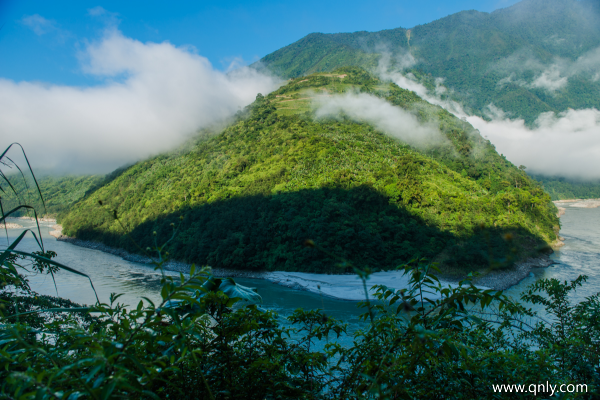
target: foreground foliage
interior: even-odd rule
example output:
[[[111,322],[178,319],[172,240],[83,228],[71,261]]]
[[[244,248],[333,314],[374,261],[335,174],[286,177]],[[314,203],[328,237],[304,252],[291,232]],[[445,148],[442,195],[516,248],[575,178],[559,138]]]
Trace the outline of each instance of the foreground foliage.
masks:
[[[574,306],[569,303],[567,295],[585,281],[585,276],[571,283],[548,280],[537,281],[523,296],[523,300],[544,305],[550,322],[535,318],[534,313],[497,292],[478,289],[466,281],[453,288],[441,286],[434,274],[436,267],[424,262],[414,262],[401,268],[410,276],[409,290],[395,291],[382,286],[376,287],[375,302],[368,298],[358,306],[365,309],[363,328],[355,333],[352,346],[342,347],[334,339],[346,334],[346,326],[318,310],[296,310],[283,326],[277,315],[212,288],[210,272],[193,268],[189,276],[176,279],[164,276],[160,304],[154,304],[147,299],[132,308],[118,302],[118,295],[112,295],[109,304],[98,303],[84,310],[85,319],[78,319],[67,308],[49,309],[41,305],[28,314],[19,311],[20,300],[10,296],[4,298],[0,324],[0,397],[17,399],[104,399],[115,398],[248,399],[459,398],[463,399],[510,398],[522,396],[494,392],[492,385],[520,383],[586,384],[585,393],[568,393],[569,397],[591,398],[598,388],[600,362],[598,349],[600,305],[597,294]],[[45,317],[44,325],[35,327],[24,319],[33,314]],[[5,261],[1,270],[5,278],[14,263]],[[370,271],[355,269],[364,279]],[[59,311],[68,318],[54,318]]]

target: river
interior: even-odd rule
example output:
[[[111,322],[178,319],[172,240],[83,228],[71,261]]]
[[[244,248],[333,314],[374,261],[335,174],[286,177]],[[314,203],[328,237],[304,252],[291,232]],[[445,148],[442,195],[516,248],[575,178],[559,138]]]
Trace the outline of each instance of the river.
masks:
[[[160,272],[154,270],[153,266],[130,262],[114,255],[91,249],[81,247],[57,240],[49,234],[54,223],[40,223],[45,249],[57,252],[55,260],[90,276],[101,302],[108,302],[111,293],[123,294],[118,301],[133,306],[137,305],[143,296],[156,303],[160,302]],[[358,318],[361,312],[356,306],[357,302],[337,299],[306,291],[295,290],[260,279],[235,278],[236,282],[246,286],[256,288],[263,301],[261,307],[277,312],[280,316],[281,322],[286,323],[284,318],[298,308],[311,309],[322,308],[329,316],[348,323],[348,332],[353,332],[362,325]],[[81,304],[92,304],[96,302],[95,296],[89,282],[86,278],[70,273],[62,271],[56,274],[56,287],[50,275],[42,274],[27,274],[31,289],[41,294],[64,297]],[[26,238],[16,248],[22,251],[35,251],[40,250],[35,240],[29,233]],[[25,227],[38,231],[34,223],[22,220],[11,220]],[[11,242],[21,233],[23,229],[10,229],[8,238]],[[1,237],[0,249],[6,248],[8,242],[5,237]],[[351,344],[351,335],[339,341],[344,344]],[[166,271],[170,275],[179,276],[178,273]]]
[[[59,241],[49,235],[51,223],[43,223],[41,227],[43,239],[47,250],[54,250],[58,255],[56,260],[89,275],[93,281],[101,302],[107,302],[111,293],[123,293],[119,301],[134,306],[143,296],[155,301],[160,301],[160,274],[150,266],[129,262],[117,256]],[[588,283],[572,297],[572,301],[579,301],[597,292],[600,286],[600,208],[591,209],[569,207],[561,218],[562,226],[561,234],[565,239],[565,245],[551,256],[558,263],[548,268],[534,270],[530,276],[517,285],[509,289],[505,293],[518,297],[525,287],[540,278],[557,278],[561,280],[571,280],[582,274],[589,276]],[[356,307],[356,302],[336,299],[315,293],[290,289],[261,279],[236,278],[236,281],[245,286],[255,287],[263,299],[263,307],[277,312],[282,316],[288,315],[297,308],[311,309],[322,308],[328,315],[348,323],[351,331],[360,326],[359,315],[363,312]],[[87,279],[70,273],[60,272],[56,276],[56,286],[49,275],[29,275],[31,288],[40,294],[57,295],[85,304],[95,303],[95,297]],[[18,250],[29,251],[39,250],[32,237],[28,237],[18,246]],[[23,230],[19,229],[9,229],[9,240],[14,238]],[[27,227],[34,227],[33,223],[28,224],[19,219],[18,223]],[[7,242],[3,237],[0,248],[4,248]]]
[[[588,275],[588,281],[570,297],[572,302],[579,302],[600,291],[600,208],[583,208],[571,207],[567,205],[565,214],[561,218],[561,228],[560,235],[565,238],[565,244],[550,257],[558,263],[547,268],[541,268],[533,270],[529,277],[504,292],[518,298],[526,287],[541,278],[554,278],[564,281],[574,280],[580,275]]]

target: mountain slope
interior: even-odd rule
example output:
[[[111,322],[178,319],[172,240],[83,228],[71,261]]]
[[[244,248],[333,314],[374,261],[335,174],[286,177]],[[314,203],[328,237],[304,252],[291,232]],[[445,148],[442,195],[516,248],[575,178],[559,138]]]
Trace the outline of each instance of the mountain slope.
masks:
[[[534,179],[538,180],[543,186],[545,191],[550,194],[552,200],[583,199],[600,199],[600,181],[580,181],[558,177],[534,176]]]
[[[219,134],[200,139],[188,152],[165,154],[134,165],[80,202],[62,220],[65,234],[137,251],[113,218],[112,209],[142,248],[154,245],[153,231],[159,244],[167,240],[173,229],[170,224],[181,225],[168,250],[176,259],[224,268],[329,272],[341,272],[332,256],[301,245],[310,238],[328,251],[359,265],[386,270],[413,258],[425,256],[443,262],[447,271],[465,271],[490,267],[491,258],[502,259],[512,252],[521,258],[554,239],[558,223],[553,204],[537,183],[502,157],[470,125],[393,84],[383,83],[359,69],[346,68],[333,74],[322,74],[296,79],[265,97],[261,96],[239,116],[237,121]],[[444,139],[422,150],[389,136],[350,115],[315,118],[314,101],[333,99],[360,91],[369,99],[383,100],[394,109],[406,110],[424,125],[436,125]],[[513,240],[505,240],[511,232]],[[102,210],[99,201],[108,209]]]
[[[369,68],[376,66],[384,52],[392,55],[392,67],[407,63],[406,55],[411,54],[418,62],[405,72],[420,72],[426,76],[444,78],[444,84],[455,92],[456,98],[474,113],[483,114],[486,106],[492,103],[515,117],[523,117],[530,123],[542,112],[595,107],[600,109],[600,83],[598,67],[600,60],[600,14],[596,1],[558,0],[526,0],[511,7],[488,13],[464,11],[409,30],[402,28],[380,31],[331,34],[313,33],[292,44],[264,57],[259,64],[284,77],[296,77],[316,72],[329,71],[345,65],[354,65]]]
[[[12,175],[7,177],[13,186],[19,197],[17,197],[8,185],[4,181],[2,187],[1,199],[4,212],[7,212],[21,204],[28,204],[36,207],[41,216],[55,217],[59,214],[66,211],[75,203],[84,197],[87,191],[92,190],[102,183],[103,179],[101,176],[86,175],[80,176],[64,176],[60,177],[50,176],[44,176],[38,179],[38,183],[46,204],[46,211],[44,214],[42,205],[33,180],[25,180],[19,175]],[[25,215],[25,212],[18,211],[17,214],[11,214],[11,216],[16,216]]]

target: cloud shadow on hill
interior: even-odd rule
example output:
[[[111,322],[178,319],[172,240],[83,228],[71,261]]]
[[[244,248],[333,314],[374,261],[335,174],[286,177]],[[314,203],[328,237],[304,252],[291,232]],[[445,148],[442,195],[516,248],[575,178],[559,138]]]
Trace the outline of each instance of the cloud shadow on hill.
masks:
[[[481,228],[467,236],[459,237],[430,225],[404,208],[390,203],[389,198],[367,185],[350,188],[322,188],[275,194],[232,198],[178,211],[141,223],[130,232],[130,236],[143,248],[154,246],[154,230],[159,244],[166,242],[173,232],[172,223],[179,227],[176,236],[167,249],[173,258],[190,263],[228,269],[273,271],[278,270],[332,273],[350,272],[350,269],[337,266],[339,260],[317,249],[304,246],[305,239],[311,239],[328,252],[361,267],[367,266],[377,270],[389,270],[418,257],[443,260],[445,271],[466,272],[490,267],[490,260],[503,260],[509,256],[531,251],[543,243],[542,238],[534,237],[523,229]],[[92,229],[83,229],[76,232],[78,239],[101,241],[108,245],[139,252],[126,236]],[[509,241],[505,240],[507,232],[515,239]]]

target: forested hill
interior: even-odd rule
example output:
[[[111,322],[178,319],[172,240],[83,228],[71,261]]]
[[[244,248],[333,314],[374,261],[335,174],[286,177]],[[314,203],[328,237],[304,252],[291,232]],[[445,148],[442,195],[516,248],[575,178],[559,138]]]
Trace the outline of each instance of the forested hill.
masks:
[[[396,85],[380,81],[357,68],[344,68],[332,74],[318,74],[292,80],[266,97],[260,96],[238,116],[237,121],[217,135],[199,139],[189,151],[164,154],[129,167],[74,206],[62,220],[65,234],[137,251],[136,247],[125,237],[112,209],[142,249],[153,246],[155,238],[160,245],[170,237],[173,223],[179,230],[167,250],[176,259],[215,267],[243,269],[341,272],[334,257],[302,244],[308,238],[332,254],[359,265],[386,270],[416,257],[426,257],[442,262],[446,271],[460,272],[489,267],[492,260],[503,260],[508,255],[522,257],[555,240],[558,223],[555,208],[539,184],[505,159],[467,123]],[[347,92],[359,92],[370,99],[385,100],[392,109],[408,110],[421,124],[436,127],[445,138],[421,151],[386,135],[366,123],[341,114],[336,117],[316,118],[313,102],[322,98],[335,99]]]
[[[581,181],[559,177],[533,176],[533,178],[539,181],[542,185],[547,193],[551,196],[552,200],[579,199],[596,199],[600,198],[600,180],[588,181]]]
[[[453,90],[456,98],[475,114],[480,114],[491,103],[509,113],[510,117],[522,117],[531,123],[542,112],[587,108],[600,108],[600,78],[598,67],[600,60],[600,8],[598,0],[525,0],[510,7],[489,13],[465,11],[410,29],[400,28],[375,32],[364,32],[329,34],[313,33],[292,44],[264,57],[260,64],[286,78],[322,71],[331,71],[341,66],[352,65],[375,69],[383,51],[390,52],[392,61],[406,58],[407,54],[413,55],[417,63],[406,70],[431,87],[435,78],[444,78],[444,85]]]
[[[87,192],[101,186],[105,178],[99,175],[61,176],[55,176],[49,175],[38,178],[39,188],[43,196],[45,204],[45,211],[39,197],[35,183],[32,179],[25,179],[19,173],[5,177],[10,181],[12,188],[4,181],[2,182],[0,195],[3,211],[8,212],[20,204],[26,204],[34,206],[38,212],[40,216],[55,217],[69,209],[75,203],[84,197]],[[20,210],[10,216],[21,216],[27,214],[27,210]]]

